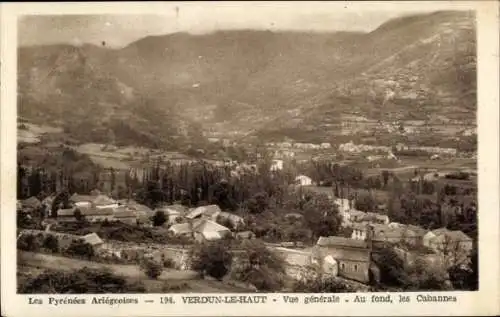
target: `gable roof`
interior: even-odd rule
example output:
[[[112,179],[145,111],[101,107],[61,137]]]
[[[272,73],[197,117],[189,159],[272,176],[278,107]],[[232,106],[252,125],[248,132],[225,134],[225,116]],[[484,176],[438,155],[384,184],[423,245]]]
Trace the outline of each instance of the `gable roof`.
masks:
[[[221,212],[221,209],[216,205],[208,205],[206,206],[201,206],[191,210],[190,211],[186,216],[186,218],[191,219],[193,219],[199,216],[203,215],[208,216],[212,216]]]
[[[170,227],[168,230],[173,232],[176,234],[190,233],[192,232],[191,227],[189,223],[181,223],[179,224],[175,224],[171,226]]]
[[[166,206],[164,208],[177,211],[182,214],[186,213],[188,210],[188,208],[187,207],[180,204],[174,204]]]
[[[227,212],[221,212],[217,215],[219,216],[230,220],[234,222],[244,222],[244,219],[241,217],[235,214]]]
[[[175,204],[173,205],[163,206],[156,209],[154,210],[157,211],[162,211],[167,215],[184,215],[188,210],[188,208],[181,205]]]
[[[105,195],[99,194],[101,195],[99,195],[93,199],[93,203],[96,205],[109,205],[117,203],[115,200]]]
[[[114,209],[112,208],[102,208],[104,209],[88,208],[79,207],[77,208],[81,211],[83,215],[88,216],[96,216],[113,215],[114,213]]]
[[[91,202],[93,201],[95,197],[90,195],[80,195],[76,193],[74,193],[69,199],[70,201],[75,203],[80,202]]]
[[[126,208],[126,207],[121,206],[117,208],[112,209],[114,210],[113,214],[115,218],[127,218],[136,217],[136,213],[132,210]],[[108,209],[107,207],[106,209]]]
[[[203,231],[201,233],[205,239],[209,241],[218,240],[222,238],[218,231]]]
[[[448,232],[448,236],[455,241],[465,242],[470,241],[472,241],[472,239],[467,235],[463,232],[459,230],[455,230],[457,231],[452,231]]]
[[[204,219],[192,227],[195,232],[207,232],[205,231],[219,232],[230,231],[228,228],[221,225],[213,221],[205,219]]]
[[[57,217],[73,217],[74,215],[74,209],[72,208],[69,208],[65,209],[58,209],[57,212]]]
[[[361,240],[357,240],[348,238],[336,236],[330,236],[326,237],[320,237],[317,242],[317,245],[323,247],[342,247],[349,248],[368,249],[368,246],[366,242]]]
[[[373,233],[374,235],[373,240],[397,239],[402,239],[414,236],[416,236],[415,232],[406,226],[401,226],[395,227],[383,224],[373,224],[369,225],[373,228]]]
[[[102,244],[103,242],[103,240],[94,232],[83,236],[83,240],[87,243],[88,243],[94,246],[97,245]]]

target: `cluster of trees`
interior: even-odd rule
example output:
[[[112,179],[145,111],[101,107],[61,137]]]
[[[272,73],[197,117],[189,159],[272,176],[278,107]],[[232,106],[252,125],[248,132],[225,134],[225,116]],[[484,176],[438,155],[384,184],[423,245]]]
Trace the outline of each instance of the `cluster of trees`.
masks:
[[[429,290],[478,290],[478,276],[477,247],[474,247],[473,251],[470,257],[470,265],[464,265],[464,262],[457,263],[447,269],[430,266],[421,259],[417,259],[413,266],[406,263],[404,257],[391,247],[386,247],[379,250],[374,258],[380,271],[381,285],[378,286],[384,289],[403,289],[408,291]]]
[[[278,200],[290,178],[282,173],[274,172],[258,173],[248,172],[235,177],[229,167],[216,167],[205,162],[195,163],[188,163],[178,166],[168,163],[163,164],[159,162],[154,167],[143,169],[141,178],[137,177],[140,173],[132,172],[126,175],[125,185],[135,196],[136,200],[151,207],[166,203],[180,202],[187,206],[195,206],[207,204],[218,204],[223,210],[237,210],[241,204],[258,193],[263,193]]]
[[[257,290],[269,292],[281,290],[285,283],[285,261],[277,254],[268,249],[262,241],[258,240],[244,240],[237,250],[231,251],[231,244],[225,240],[197,245],[193,249],[190,255],[191,263],[191,268],[205,275],[221,280],[226,276],[230,276],[234,280],[253,285]]]
[[[427,265],[422,261],[417,261],[414,265],[410,266],[406,263],[404,257],[397,253],[395,249],[391,247],[387,247],[380,250],[375,258],[380,272],[380,283],[379,287],[383,288],[393,288],[410,291],[425,290],[451,290],[452,286],[449,282],[446,272],[440,271]]]
[[[91,161],[87,156],[79,153],[69,148],[55,148],[49,152],[38,155],[23,155],[23,149],[19,150],[17,165],[17,199],[24,199],[33,196],[43,199],[48,195],[63,189],[67,189],[70,192],[88,193],[93,189],[97,188],[99,184],[99,176],[102,169]]]
[[[70,245],[64,248],[61,248],[58,238],[52,234],[44,235],[41,233],[38,234],[24,233],[17,239],[17,249],[25,251],[36,252],[60,253],[67,256],[88,259],[88,260],[93,259],[95,254],[92,246],[81,239],[71,241]]]

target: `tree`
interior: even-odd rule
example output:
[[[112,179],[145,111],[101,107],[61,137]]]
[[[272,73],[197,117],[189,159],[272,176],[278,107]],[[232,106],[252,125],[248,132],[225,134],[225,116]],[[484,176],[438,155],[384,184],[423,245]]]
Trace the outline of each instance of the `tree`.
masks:
[[[162,274],[163,269],[163,265],[151,259],[146,259],[141,263],[141,267],[144,272],[149,278],[156,279]]]
[[[75,212],[74,210],[73,214],[75,218],[78,222],[83,222],[85,219],[85,217],[80,210],[81,209],[75,209]]]
[[[377,204],[376,200],[369,194],[365,193],[364,194],[360,194],[356,199],[354,208],[362,211],[369,212],[373,212],[376,208]]]
[[[380,275],[381,283],[390,286],[394,286],[405,287],[411,284],[410,278],[406,268],[404,260],[392,247],[387,246],[381,249],[380,249],[375,259],[380,271]]]
[[[470,265],[466,266],[462,264],[464,263],[456,264],[448,269],[448,273],[450,277],[450,280],[454,288],[460,290],[478,290],[478,257],[477,246],[475,246],[470,256]]]
[[[167,218],[164,212],[160,210],[156,211],[153,217],[153,225],[156,226],[162,226],[167,220]]]
[[[53,253],[58,253],[59,251],[59,242],[57,238],[57,237],[54,236],[50,234],[46,236],[43,243],[43,247]]]
[[[31,234],[27,233],[29,234],[23,234],[18,238],[17,243],[17,248],[21,250],[35,252],[39,251],[41,244],[40,242],[35,235]]]
[[[319,236],[329,236],[336,235],[340,230],[342,220],[338,211],[329,201],[325,195],[312,195],[303,206],[304,219],[307,226],[312,232],[311,239],[315,242]]]
[[[252,213],[260,213],[264,211],[268,208],[269,204],[269,197],[267,193],[263,192],[259,192],[247,201],[246,206],[247,204],[247,209]]]
[[[195,245],[191,251],[190,257],[191,259],[191,268],[196,271],[200,272],[202,275],[206,274],[220,280],[229,272],[233,259],[232,254],[226,241],[214,241],[216,242],[211,242]]]
[[[235,262],[232,272],[233,278],[240,281],[253,284],[259,291],[276,291],[280,290],[284,284],[285,268],[285,261],[280,255],[272,251],[260,240],[253,239],[242,241],[242,247],[243,251]]]
[[[388,184],[389,176],[389,172],[387,170],[383,170],[382,173],[383,183],[383,187],[386,188]]]
[[[65,255],[81,257],[85,258],[90,259],[94,256],[94,251],[93,246],[81,239],[77,239],[79,240],[73,240],[66,250],[64,250]]]

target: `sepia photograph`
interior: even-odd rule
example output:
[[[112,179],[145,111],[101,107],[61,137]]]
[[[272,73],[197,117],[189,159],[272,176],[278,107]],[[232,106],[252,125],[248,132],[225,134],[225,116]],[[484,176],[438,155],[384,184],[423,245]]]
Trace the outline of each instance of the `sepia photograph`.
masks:
[[[243,2],[230,4],[180,3],[153,14],[28,14],[17,16],[17,128],[16,283],[17,294],[220,293],[332,293],[382,292],[370,300],[384,303],[389,292],[430,292],[420,298],[423,302],[444,301],[436,291],[477,291],[479,287],[478,256],[478,217],[477,48],[476,11],[468,9],[437,10],[424,6],[394,5],[391,10],[334,10],[321,3],[308,7],[290,2],[268,5]]]

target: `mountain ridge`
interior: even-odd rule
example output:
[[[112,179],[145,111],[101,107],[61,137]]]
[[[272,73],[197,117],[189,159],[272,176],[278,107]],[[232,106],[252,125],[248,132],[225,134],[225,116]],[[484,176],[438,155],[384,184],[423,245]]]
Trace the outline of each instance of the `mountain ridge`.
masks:
[[[76,48],[68,60],[61,62],[64,71],[51,75],[51,81],[37,81],[33,73],[43,73],[55,66],[57,59],[69,45],[21,47],[19,53],[20,114],[37,118],[36,106],[49,112],[44,119],[75,122],[83,118],[78,111],[62,111],[59,116],[51,114],[56,106],[62,109],[67,105],[97,112],[93,119],[83,120],[90,125],[102,124],[104,117],[115,116],[120,118],[137,117],[129,123],[136,129],[155,139],[178,134],[176,126],[200,126],[207,132],[229,136],[254,135],[262,130],[282,131],[305,124],[326,127],[324,120],[330,112],[335,116],[347,110],[360,111],[375,119],[388,120],[405,108],[420,113],[443,113],[435,103],[441,103],[448,98],[445,108],[456,102],[461,104],[455,108],[475,110],[475,22],[473,13],[444,11],[392,19],[370,32],[283,32],[256,30],[233,30],[199,34],[179,33],[150,36],[135,41],[120,49],[86,45]],[[338,132],[333,130],[325,134],[318,133],[318,139],[330,138]],[[397,82],[400,88],[389,87],[387,82]],[[389,89],[395,97],[385,101]],[[85,82],[95,83],[84,90]],[[84,62],[78,60],[78,56],[84,56]],[[144,124],[154,118],[154,124]],[[62,97],[53,91],[62,91]],[[409,98],[415,92],[419,97]],[[164,124],[156,118],[165,118]],[[474,112],[469,115],[473,121]]]

